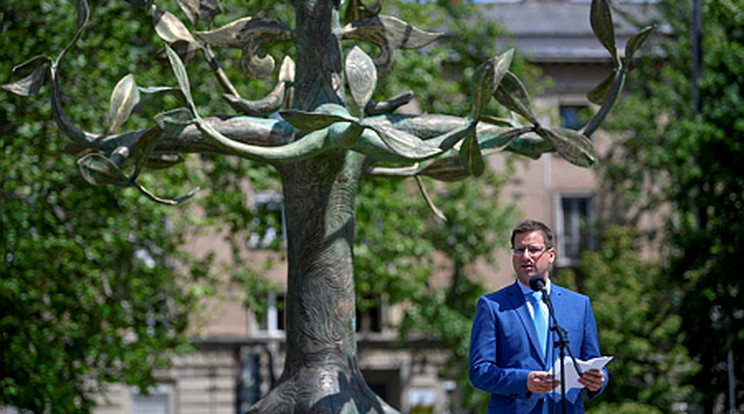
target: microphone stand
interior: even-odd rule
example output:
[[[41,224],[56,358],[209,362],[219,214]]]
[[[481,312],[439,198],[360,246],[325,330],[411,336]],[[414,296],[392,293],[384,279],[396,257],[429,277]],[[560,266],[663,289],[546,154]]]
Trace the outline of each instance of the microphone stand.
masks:
[[[569,341],[567,335],[567,330],[560,325],[557,320],[552,302],[546,288],[543,286],[541,289],[544,303],[547,305],[552,321],[552,325],[549,330],[553,330],[558,336],[558,340],[554,342],[554,347],[560,348],[561,382],[561,406],[562,414],[566,413],[565,396],[566,398],[564,359],[565,361],[565,351],[567,350],[573,363],[575,369],[580,377],[583,374],[569,345]]]

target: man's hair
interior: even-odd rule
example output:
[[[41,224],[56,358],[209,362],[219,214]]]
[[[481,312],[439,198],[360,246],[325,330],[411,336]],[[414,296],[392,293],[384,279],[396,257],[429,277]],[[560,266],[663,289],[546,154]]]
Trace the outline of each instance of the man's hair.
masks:
[[[554,235],[551,229],[545,224],[540,221],[529,219],[518,222],[512,231],[511,238],[511,246],[514,247],[514,241],[517,234],[524,233],[528,233],[541,230],[547,249],[550,249],[554,247]]]

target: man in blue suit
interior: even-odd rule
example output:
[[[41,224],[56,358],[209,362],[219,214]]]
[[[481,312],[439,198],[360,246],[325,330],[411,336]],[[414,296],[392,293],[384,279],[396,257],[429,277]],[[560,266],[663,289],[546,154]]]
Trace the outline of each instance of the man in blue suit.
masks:
[[[511,239],[513,255],[512,263],[517,276],[515,283],[479,299],[471,334],[469,372],[470,381],[474,386],[491,394],[488,409],[489,414],[504,413],[533,414],[561,413],[560,381],[549,372],[559,355],[553,344],[558,337],[547,326],[547,309],[545,303],[531,297],[536,293],[529,286],[529,280],[535,276],[543,276],[555,310],[557,322],[568,331],[569,346],[577,359],[586,360],[600,356],[596,325],[589,298],[551,283],[549,276],[550,267],[556,256],[553,233],[544,223],[532,220],[523,220],[513,229]],[[587,398],[592,398],[602,392],[607,383],[608,373],[603,369],[584,372],[579,381],[587,390]],[[579,387],[566,391],[566,413],[584,413],[583,400]]]

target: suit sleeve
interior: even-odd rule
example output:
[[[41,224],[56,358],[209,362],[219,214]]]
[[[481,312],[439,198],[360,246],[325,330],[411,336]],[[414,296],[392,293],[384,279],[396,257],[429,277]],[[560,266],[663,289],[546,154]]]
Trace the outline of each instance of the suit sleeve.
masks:
[[[528,398],[527,385],[527,376],[530,370],[517,368],[503,368],[498,365],[499,342],[498,335],[498,317],[486,298],[481,297],[478,302],[476,315],[473,324],[471,335],[469,366],[469,379],[474,387],[495,394],[499,394],[519,398]]]
[[[584,340],[582,344],[580,359],[585,360],[601,356],[599,345],[598,334],[594,315],[590,300],[587,298],[585,307],[584,328]],[[605,376],[605,381],[601,389],[595,392],[587,390],[587,397],[591,399],[602,393],[609,382],[609,374],[606,368],[601,368]]]

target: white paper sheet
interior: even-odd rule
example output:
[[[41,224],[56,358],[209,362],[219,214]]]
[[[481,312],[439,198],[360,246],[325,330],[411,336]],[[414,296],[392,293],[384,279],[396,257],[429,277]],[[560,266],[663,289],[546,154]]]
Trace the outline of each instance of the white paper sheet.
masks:
[[[572,388],[582,388],[585,386],[578,382],[579,376],[573,364],[573,360],[568,356],[563,359],[564,362],[566,390],[570,390]],[[576,361],[583,373],[592,369],[596,369],[600,370],[614,358],[611,356],[603,356],[584,361],[577,359]],[[555,361],[552,371],[554,380],[561,380],[561,369],[560,358]]]

